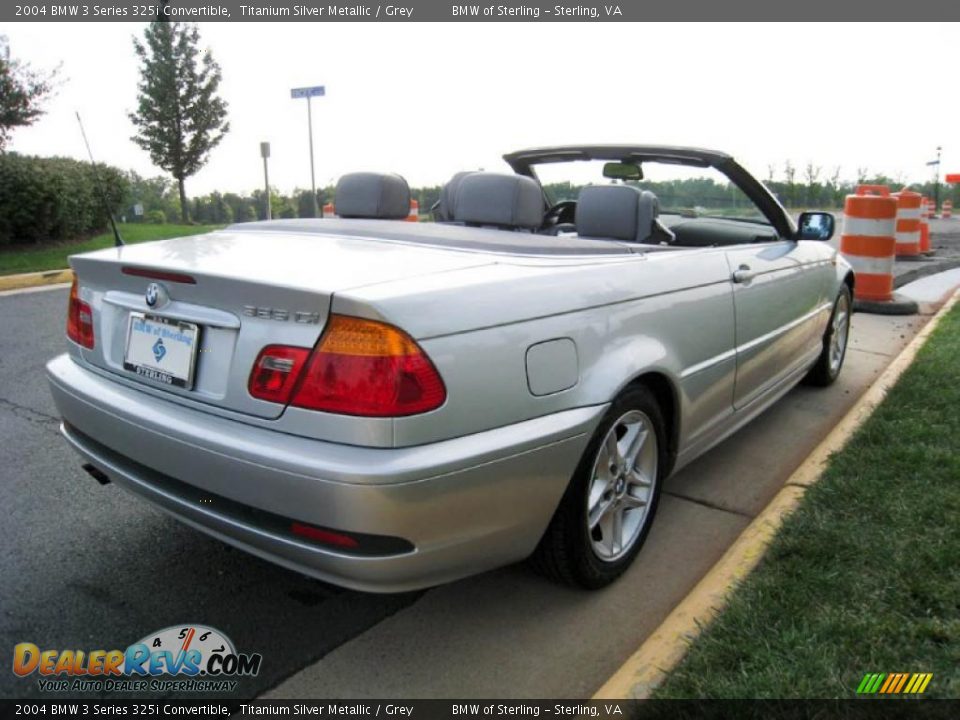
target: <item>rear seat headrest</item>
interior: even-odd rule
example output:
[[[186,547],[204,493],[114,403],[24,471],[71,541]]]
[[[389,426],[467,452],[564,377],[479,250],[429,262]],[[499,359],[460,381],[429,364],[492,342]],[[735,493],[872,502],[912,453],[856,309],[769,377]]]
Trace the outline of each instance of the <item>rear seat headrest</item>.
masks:
[[[539,184],[531,178],[525,176],[482,172],[474,172],[463,176],[455,193],[453,208],[453,219],[459,222],[515,228],[535,229],[541,226],[545,209],[543,193]]]
[[[471,174],[476,171],[462,171],[454,174],[448,182],[442,187],[435,216],[436,221],[452,221],[454,218],[455,197],[463,178]]]
[[[335,193],[335,207],[338,217],[348,218],[403,219],[409,215],[410,207],[410,189],[405,179],[395,174],[384,174],[369,172],[357,172],[344,175],[338,181]]]
[[[653,225],[659,213],[658,200],[653,193],[625,185],[598,185],[584,187],[579,194],[577,202],[575,220],[578,235],[588,237],[608,238],[631,242],[643,242],[653,233]]]

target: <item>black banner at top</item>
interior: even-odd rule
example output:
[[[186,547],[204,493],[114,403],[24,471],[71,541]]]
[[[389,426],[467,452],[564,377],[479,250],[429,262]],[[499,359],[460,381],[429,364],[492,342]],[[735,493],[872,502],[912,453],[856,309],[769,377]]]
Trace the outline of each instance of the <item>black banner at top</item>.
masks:
[[[145,22],[160,19],[197,22],[350,22],[639,22],[662,21],[795,21],[818,20],[863,22],[868,21],[940,21],[960,18],[960,4],[925,1],[907,4],[884,0],[804,0],[800,2],[771,2],[767,0],[591,0],[570,1],[542,0],[517,1],[429,0],[398,0],[394,3],[370,2],[329,2],[325,0],[173,0],[163,3],[139,2],[135,0],[4,0],[0,5],[0,22]],[[784,36],[782,52],[817,51],[804,46],[804,29]]]

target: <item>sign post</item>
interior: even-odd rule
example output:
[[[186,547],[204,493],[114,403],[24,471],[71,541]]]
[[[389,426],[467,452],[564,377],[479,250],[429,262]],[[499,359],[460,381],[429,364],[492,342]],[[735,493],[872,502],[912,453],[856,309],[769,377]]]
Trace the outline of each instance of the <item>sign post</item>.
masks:
[[[936,160],[928,162],[926,164],[935,168],[934,173],[934,179],[935,183],[934,192],[934,205],[933,210],[935,215],[940,204],[940,179],[939,181],[941,158],[941,146],[937,146],[937,156]]]
[[[311,101],[312,97],[325,97],[325,86],[308,87],[291,89],[291,98],[294,99],[306,98],[307,102],[308,116],[308,129],[310,158],[311,180],[311,204],[313,209],[314,217],[318,216],[318,207],[316,195],[313,142],[312,131],[312,116]]]
[[[266,199],[266,220],[272,220],[271,196],[268,175],[268,159],[270,156],[270,146],[269,142],[260,142],[260,153],[263,160],[264,176]]]

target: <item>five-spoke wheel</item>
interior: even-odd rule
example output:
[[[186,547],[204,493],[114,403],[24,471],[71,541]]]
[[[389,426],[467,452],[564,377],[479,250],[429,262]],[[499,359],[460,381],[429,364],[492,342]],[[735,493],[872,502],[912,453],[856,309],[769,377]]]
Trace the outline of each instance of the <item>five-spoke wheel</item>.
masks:
[[[627,388],[611,405],[587,446],[576,472],[533,558],[534,564],[551,577],[586,588],[600,588],[615,580],[629,565],[640,550],[652,523],[667,462],[665,424],[660,404],[647,386],[637,384]]]
[[[593,465],[588,491],[586,522],[594,553],[602,560],[615,561],[631,549],[639,534],[649,510],[658,468],[658,452],[656,432],[649,417],[639,410],[629,410],[613,423],[602,442]]]

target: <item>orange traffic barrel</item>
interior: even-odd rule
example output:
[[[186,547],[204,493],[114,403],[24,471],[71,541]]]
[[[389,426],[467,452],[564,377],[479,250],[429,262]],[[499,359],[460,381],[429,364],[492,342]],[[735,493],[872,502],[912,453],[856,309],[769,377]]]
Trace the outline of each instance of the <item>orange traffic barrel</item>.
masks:
[[[952,200],[945,200],[942,205],[941,219],[952,219]]]
[[[405,220],[409,222],[419,222],[419,202],[415,199],[411,199],[409,213]]]
[[[922,195],[908,189],[904,189],[892,195],[897,199],[897,216],[895,232],[895,250],[897,256],[906,257],[917,257],[920,253],[921,223],[921,205]]]
[[[921,219],[920,226],[920,239],[919,248],[921,254],[929,254],[932,252],[929,228],[929,224],[925,219]]]
[[[896,245],[895,240],[898,200],[890,196],[887,186],[862,185],[857,187],[856,194],[846,196],[844,210],[844,224],[840,242],[840,251],[852,266],[856,275],[855,290],[855,300],[886,301],[893,299],[893,269]]]
[[[335,218],[339,217],[335,214],[335,208],[333,203],[325,203],[322,209],[322,218]]]

